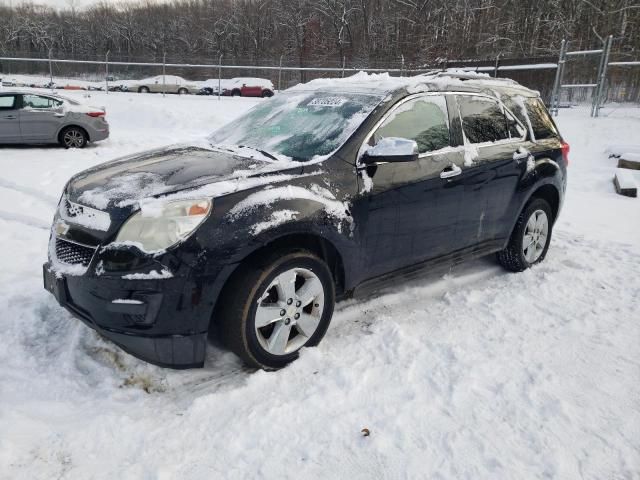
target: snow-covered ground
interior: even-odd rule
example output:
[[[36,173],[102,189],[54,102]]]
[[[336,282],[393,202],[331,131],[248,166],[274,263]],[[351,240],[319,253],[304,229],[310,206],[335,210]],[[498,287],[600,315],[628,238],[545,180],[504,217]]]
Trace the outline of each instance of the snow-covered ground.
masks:
[[[45,479],[380,478],[481,479],[640,479],[640,200],[615,195],[612,183],[615,162],[603,152],[610,143],[640,142],[640,108],[605,109],[603,119],[589,119],[587,109],[562,110],[558,125],[572,147],[567,199],[546,262],[522,274],[508,274],[487,258],[398,287],[375,297],[340,304],[326,338],[318,348],[303,351],[300,359],[280,372],[247,371],[232,354],[210,346],[206,369],[178,372],[154,367],[132,358],[71,317],[42,289],[41,264],[45,261],[48,230],[60,191],[70,175],[90,166],[141,149],[200,137],[262,100],[95,93],[86,101],[106,108],[113,134],[109,140],[80,151],[55,148],[0,148],[0,479]]]

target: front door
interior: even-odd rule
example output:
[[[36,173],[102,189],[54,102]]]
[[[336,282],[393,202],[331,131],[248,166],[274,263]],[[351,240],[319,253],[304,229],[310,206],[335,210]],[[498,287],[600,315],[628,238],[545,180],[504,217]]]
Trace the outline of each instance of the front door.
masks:
[[[455,249],[456,227],[465,188],[459,181],[464,161],[464,149],[451,147],[449,124],[446,101],[444,95],[420,94],[407,98],[390,111],[380,125],[367,140],[367,145],[374,146],[381,138],[400,137],[416,141],[419,151],[418,161],[402,163],[383,163],[359,169],[363,193],[358,200],[366,214],[361,226],[365,253],[364,266],[370,278],[443,255]]]
[[[44,142],[57,141],[56,136],[59,130],[62,125],[66,115],[63,110],[63,102],[57,99],[40,95],[28,94],[22,95],[22,107],[19,111],[21,131],[24,139],[28,141]]]
[[[5,143],[16,143],[21,141],[21,135],[18,110],[17,109],[19,98],[17,95],[7,94],[0,94],[0,144]]]

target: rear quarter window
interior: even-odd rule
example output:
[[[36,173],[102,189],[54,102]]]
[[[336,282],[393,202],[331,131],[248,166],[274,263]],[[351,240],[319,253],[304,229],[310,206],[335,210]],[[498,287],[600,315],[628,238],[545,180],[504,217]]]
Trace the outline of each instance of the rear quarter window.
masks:
[[[522,124],[526,126],[530,123],[535,139],[540,140],[559,137],[557,130],[548,112],[541,99],[538,98],[511,97],[503,99],[505,104],[514,114]]]
[[[559,135],[553,122],[548,112],[541,99],[537,98],[530,98],[525,101],[527,111],[531,124],[532,129],[536,140],[541,140],[551,138],[557,138]]]

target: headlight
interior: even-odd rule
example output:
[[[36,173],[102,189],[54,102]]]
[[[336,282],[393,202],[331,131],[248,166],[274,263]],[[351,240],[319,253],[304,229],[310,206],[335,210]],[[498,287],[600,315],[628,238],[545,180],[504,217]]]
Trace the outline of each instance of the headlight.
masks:
[[[185,200],[162,203],[145,206],[125,222],[117,235],[116,243],[129,242],[139,244],[144,251],[149,252],[164,250],[187,238],[204,220],[212,210],[212,203],[208,198],[198,200]]]

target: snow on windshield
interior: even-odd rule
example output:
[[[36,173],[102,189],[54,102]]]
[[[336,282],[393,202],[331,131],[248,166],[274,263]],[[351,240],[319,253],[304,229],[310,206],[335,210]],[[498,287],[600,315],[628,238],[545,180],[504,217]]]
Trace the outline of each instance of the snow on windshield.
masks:
[[[297,161],[319,160],[327,157],[340,147],[382,100],[382,96],[363,94],[345,94],[307,91],[282,94],[256,107],[243,116],[217,131],[210,137],[210,141],[215,144],[248,146],[266,151],[272,154],[284,156]]]

